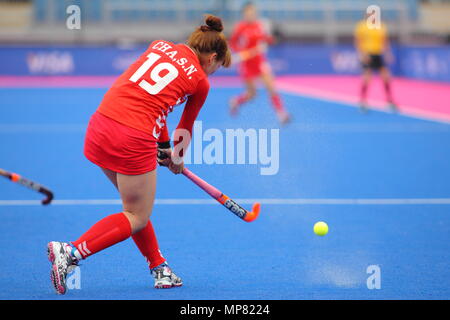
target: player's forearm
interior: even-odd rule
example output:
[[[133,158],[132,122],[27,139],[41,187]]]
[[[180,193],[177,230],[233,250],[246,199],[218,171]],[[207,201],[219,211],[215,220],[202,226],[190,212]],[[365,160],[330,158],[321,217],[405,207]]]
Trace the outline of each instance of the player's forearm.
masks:
[[[368,55],[366,51],[364,50],[363,50],[361,42],[359,39],[356,39],[354,43],[356,51],[360,60],[364,62],[367,60]]]
[[[260,38],[259,40],[265,43],[270,45],[274,43],[274,37],[268,34],[263,34]]]
[[[205,101],[208,94],[209,88],[209,82],[204,79],[198,83],[197,88],[195,94],[189,97],[178,125],[174,135],[174,151],[181,152],[180,156],[184,155],[183,150],[187,149],[191,140],[192,134],[192,129],[195,121]]]
[[[192,138],[192,127],[188,128],[182,127],[184,126],[180,126],[175,130],[173,146],[174,144],[174,154],[179,157],[182,158],[184,157],[185,153],[189,146]]]
[[[167,124],[165,123],[163,128],[162,129],[161,133],[158,139],[158,144],[168,142],[166,141],[170,141],[170,137],[168,131]]]

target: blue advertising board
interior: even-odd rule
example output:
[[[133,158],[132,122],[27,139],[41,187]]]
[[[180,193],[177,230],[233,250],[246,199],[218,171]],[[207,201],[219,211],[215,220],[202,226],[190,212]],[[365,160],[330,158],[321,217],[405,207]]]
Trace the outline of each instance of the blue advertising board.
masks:
[[[138,46],[131,48],[123,48],[112,46],[60,46],[54,47],[24,46],[20,47],[0,46],[0,75],[28,76],[33,75],[83,75],[90,76],[97,75],[106,76],[117,75],[124,71],[146,48],[146,46]],[[279,75],[324,74],[357,74],[361,71],[357,54],[352,46],[348,45],[329,46],[319,45],[278,45],[270,48],[268,56],[275,73]],[[450,82],[450,46],[430,47],[395,46],[393,50],[395,59],[391,68],[394,75],[426,80]],[[221,69],[217,75],[236,75],[238,66],[234,65],[229,69]]]

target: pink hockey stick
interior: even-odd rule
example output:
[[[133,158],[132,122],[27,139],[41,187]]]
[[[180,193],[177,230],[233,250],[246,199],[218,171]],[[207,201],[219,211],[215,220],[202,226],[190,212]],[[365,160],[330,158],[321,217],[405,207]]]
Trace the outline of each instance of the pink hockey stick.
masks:
[[[186,168],[184,168],[182,173],[193,182],[207,193],[213,198],[223,205],[229,210],[244,221],[249,222],[254,221],[258,217],[260,210],[260,203],[254,203],[252,207],[252,211],[248,211],[242,207],[233,200],[224,194],[222,192],[199,177]]]

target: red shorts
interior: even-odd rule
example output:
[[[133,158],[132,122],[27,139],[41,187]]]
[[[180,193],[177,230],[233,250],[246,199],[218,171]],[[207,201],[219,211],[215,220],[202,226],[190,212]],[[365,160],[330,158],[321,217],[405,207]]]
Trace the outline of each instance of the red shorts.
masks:
[[[259,77],[264,73],[270,71],[270,66],[264,58],[254,58],[247,61],[242,62],[240,66],[240,73],[242,77],[246,80],[250,80],[254,78]]]
[[[131,175],[138,175],[155,170],[157,163],[157,143],[154,137],[149,134],[133,128],[128,127],[96,111],[91,118],[88,127],[85,140],[84,151],[85,156],[92,162],[99,166],[122,174]]]

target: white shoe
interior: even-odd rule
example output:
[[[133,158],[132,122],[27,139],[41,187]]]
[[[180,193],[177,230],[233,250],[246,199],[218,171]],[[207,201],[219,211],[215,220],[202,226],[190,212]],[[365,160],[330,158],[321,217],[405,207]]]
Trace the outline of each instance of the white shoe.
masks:
[[[73,248],[68,243],[52,241],[48,243],[47,248],[47,253],[49,261],[52,263],[51,276],[51,281],[54,288],[57,294],[65,294],[67,289],[66,284],[66,278],[68,274],[72,271],[73,267],[77,265],[78,261],[71,256],[70,252]]]
[[[155,280],[154,287],[158,289],[166,288],[179,287],[183,285],[181,278],[179,278],[176,274],[172,272],[171,268],[166,264],[163,264],[151,270],[151,273]]]

